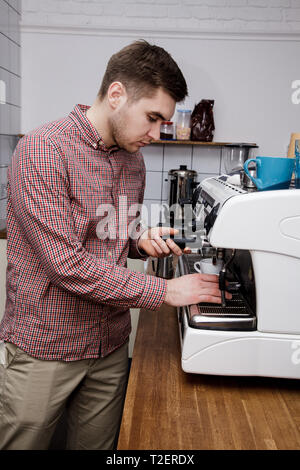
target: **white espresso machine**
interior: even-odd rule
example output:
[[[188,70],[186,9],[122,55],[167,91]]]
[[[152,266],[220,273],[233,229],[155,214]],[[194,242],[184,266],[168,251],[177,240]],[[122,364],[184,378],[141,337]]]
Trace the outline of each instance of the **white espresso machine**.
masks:
[[[180,334],[183,370],[190,373],[221,375],[256,376],[263,376],[289,378],[300,378],[300,190],[295,189],[257,192],[249,192],[244,188],[230,183],[230,177],[225,175],[204,180],[197,189],[197,196],[194,211],[196,218],[196,232],[201,233],[205,242],[201,252],[179,257],[176,275],[179,276],[195,272],[194,263],[203,257],[222,258],[225,264],[224,273],[228,290],[232,291],[232,300],[225,300],[224,294],[222,305],[206,303],[177,308]]]

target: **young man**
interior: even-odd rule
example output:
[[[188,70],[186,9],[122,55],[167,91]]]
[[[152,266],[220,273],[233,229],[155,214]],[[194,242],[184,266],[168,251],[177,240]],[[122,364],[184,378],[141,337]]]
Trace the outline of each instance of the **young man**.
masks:
[[[97,97],[92,107],[77,105],[67,118],[41,127],[21,139],[14,154],[8,178],[7,266],[7,297],[5,313],[0,328],[4,361],[0,366],[2,388],[0,398],[0,449],[47,449],[58,420],[66,405],[68,410],[68,449],[111,449],[118,429],[127,373],[128,357],[127,345],[131,328],[129,307],[157,310],[164,302],[176,306],[206,301],[221,302],[216,276],[196,274],[168,281],[128,270],[126,266],[126,257],[165,256],[172,252],[180,255],[181,251],[172,240],[163,241],[161,235],[173,232],[169,229],[156,228],[137,232],[139,236],[131,237],[128,228],[133,220],[127,209],[144,200],[145,168],[140,148],[159,138],[160,122],[171,118],[177,101],[182,101],[188,92],[184,78],[171,56],[162,48],[139,41],[124,48],[110,59]],[[111,208],[115,211],[111,220],[118,222],[105,228],[101,224]]]

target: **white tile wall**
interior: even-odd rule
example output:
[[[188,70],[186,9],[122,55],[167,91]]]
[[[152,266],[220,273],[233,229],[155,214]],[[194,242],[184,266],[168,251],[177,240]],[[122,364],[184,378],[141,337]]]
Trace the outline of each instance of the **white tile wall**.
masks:
[[[16,135],[20,133],[21,123],[20,107],[17,107],[13,105],[11,105],[10,108],[10,134]]]
[[[0,230],[4,230],[6,227],[6,199],[0,199]]]
[[[165,145],[164,159],[163,166],[163,171],[168,171],[172,169],[176,169],[180,167],[180,165],[186,165],[190,170],[192,159],[192,146],[188,145],[179,145],[173,144],[175,145]]]
[[[158,31],[208,31],[221,32],[225,31],[241,32],[264,31],[268,32],[277,31],[287,32],[299,30],[300,12],[299,0],[162,0],[115,0],[111,1],[101,0],[22,0],[23,7],[24,24],[63,25],[90,27],[103,26],[107,27],[136,29]]]
[[[0,140],[2,137],[2,135],[11,135],[15,134],[16,135],[20,133],[20,108],[13,105],[5,104],[0,104]]]
[[[0,200],[6,199],[7,197],[7,170],[8,166],[5,164],[0,164]]]
[[[201,146],[193,146],[192,161],[192,169],[202,173],[214,173],[219,174],[220,169],[221,153],[221,148],[213,148]]]
[[[7,165],[10,163],[11,157],[17,143],[18,139],[16,136],[4,135],[3,134],[0,138],[0,160],[1,164]]]
[[[20,106],[21,104],[20,81],[20,77],[19,77],[14,74],[13,74],[2,68],[0,68],[0,80],[4,81],[6,85],[6,103],[15,105],[16,106]]]
[[[146,147],[144,147],[142,152],[143,154],[146,167],[147,172],[148,171],[162,171],[163,167],[163,145],[150,145]]]
[[[1,103],[0,106],[0,137],[1,139],[1,134],[10,134],[11,128],[10,130],[11,114],[11,106],[5,103]]]
[[[0,80],[0,104],[5,104],[6,102],[6,83],[2,80]]]
[[[162,172],[160,171],[146,171],[146,184],[144,198],[147,199],[152,199],[160,201],[161,199],[162,177]]]
[[[168,172],[166,171],[163,172],[162,189],[162,201],[167,201],[169,198],[169,187]]]
[[[9,12],[8,14],[9,8],[9,6],[5,1],[1,0],[0,3],[0,29],[1,33],[7,36],[8,36],[8,18]]]
[[[22,0],[7,0],[7,3],[16,11],[20,14],[21,14]]]
[[[17,44],[10,40],[9,40],[8,44],[9,54],[9,71],[19,76],[21,75],[21,59],[20,61],[21,53],[21,48]]]
[[[198,173],[198,182],[200,182],[207,178],[214,176],[216,176],[215,174],[207,173]]]
[[[5,35],[0,33],[0,49],[1,65],[4,69],[9,70],[10,66],[9,46],[9,40]],[[1,12],[0,10],[0,14],[1,16]],[[1,2],[0,4],[1,6]]]
[[[186,165],[188,169],[195,169],[198,173],[198,180],[199,182],[208,177],[220,174],[221,162],[221,148],[211,148],[203,146],[180,145],[176,144],[156,145],[147,146],[143,151],[146,168],[146,183],[144,204],[145,206],[142,217],[147,224],[152,226],[156,225],[161,219],[161,210],[158,203],[167,203],[169,198],[169,187],[168,174],[169,170],[178,168],[182,165]]]
[[[20,0],[0,0],[0,80],[5,91],[1,96],[0,109],[0,230],[6,227],[6,179],[7,167],[10,161],[16,141],[15,136],[20,133],[21,129],[20,118],[21,120],[21,100],[20,91],[21,87],[20,68],[20,31],[19,27],[21,6]]]
[[[20,19],[20,15],[17,11],[10,7],[9,6],[8,15],[8,37],[16,43],[16,44],[20,45],[20,30],[19,25]]]

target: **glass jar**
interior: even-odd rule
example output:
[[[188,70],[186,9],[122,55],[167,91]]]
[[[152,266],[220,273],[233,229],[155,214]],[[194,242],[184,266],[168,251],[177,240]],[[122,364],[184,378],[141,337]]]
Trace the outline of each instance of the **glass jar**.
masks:
[[[190,140],[191,132],[191,110],[179,110],[177,111],[176,132],[176,136],[177,140]]]
[[[246,160],[255,157],[251,153],[253,148],[259,148],[255,145],[244,143],[233,143],[231,144],[226,144],[222,149],[222,157],[226,174],[228,175],[232,172],[236,171],[243,170],[243,166]]]
[[[162,121],[160,128],[160,139],[163,140],[173,140],[174,136],[174,131],[173,122],[171,121]]]

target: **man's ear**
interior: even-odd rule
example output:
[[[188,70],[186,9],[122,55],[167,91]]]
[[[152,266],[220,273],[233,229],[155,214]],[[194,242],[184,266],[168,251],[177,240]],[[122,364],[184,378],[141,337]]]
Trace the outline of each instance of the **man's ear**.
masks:
[[[124,85],[120,82],[116,81],[116,82],[111,83],[108,89],[107,93],[107,97],[110,107],[114,110],[120,108],[127,100],[127,93]]]

